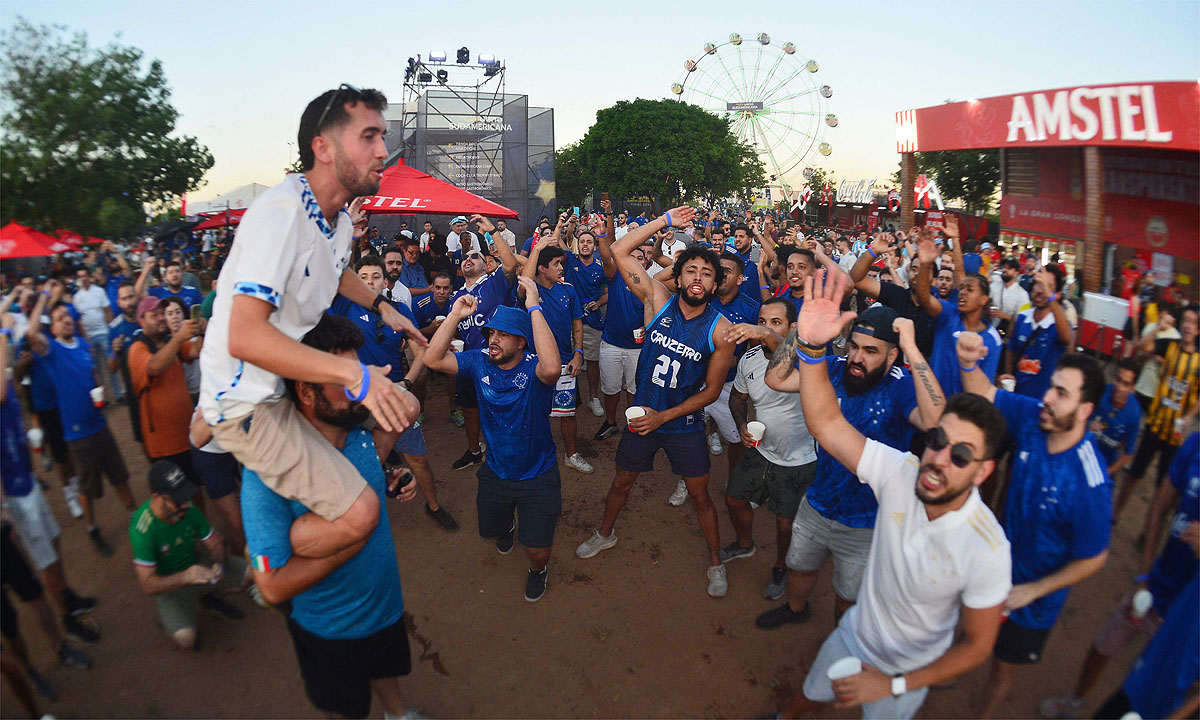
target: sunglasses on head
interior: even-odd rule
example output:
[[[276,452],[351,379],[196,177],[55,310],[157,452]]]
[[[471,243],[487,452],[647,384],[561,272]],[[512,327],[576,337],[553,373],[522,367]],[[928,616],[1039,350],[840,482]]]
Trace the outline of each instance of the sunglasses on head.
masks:
[[[320,130],[323,125],[326,118],[335,101],[341,94],[343,88],[348,90],[355,95],[361,96],[361,91],[356,87],[346,83],[341,83],[328,100],[314,128],[314,133],[319,134]]]
[[[981,462],[988,458],[975,458],[972,449],[965,443],[956,443],[950,446],[950,458],[953,465],[959,468],[964,468],[974,462]],[[935,426],[926,431],[926,447],[935,452],[939,452],[950,444],[945,430],[939,426]]]

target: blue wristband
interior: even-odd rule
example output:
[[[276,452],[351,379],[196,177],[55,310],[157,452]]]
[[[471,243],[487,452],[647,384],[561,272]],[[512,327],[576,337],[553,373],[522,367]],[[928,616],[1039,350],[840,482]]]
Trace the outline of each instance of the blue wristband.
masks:
[[[574,351],[576,353],[580,353],[578,354],[583,355],[584,354],[582,349],[575,348]]]
[[[771,286],[767,285],[763,285],[765,286],[760,286],[760,290],[769,290]]]
[[[868,246],[866,249],[873,259],[877,259],[881,256],[880,255],[876,253]]]
[[[361,386],[359,394],[356,396],[351,393],[348,387],[344,389],[347,398],[354,402],[360,402],[368,395],[370,384],[370,373],[365,363],[360,362],[360,366],[362,374],[361,379]]]
[[[1143,574],[1134,578],[1134,583],[1141,583],[1149,581],[1149,574]]]
[[[663,215],[666,221],[668,228],[674,227],[673,226],[669,212],[664,212]]]
[[[963,366],[960,362],[959,367],[962,372],[971,372],[975,370],[979,369],[979,365],[977,364],[973,367],[968,368],[968,367]]]
[[[530,314],[531,313],[535,310],[542,310],[542,306],[539,304],[535,304],[535,305],[528,307],[527,310]]]
[[[825,357],[812,358],[796,349],[796,355],[798,359],[806,364],[813,365],[821,364],[825,362]]]

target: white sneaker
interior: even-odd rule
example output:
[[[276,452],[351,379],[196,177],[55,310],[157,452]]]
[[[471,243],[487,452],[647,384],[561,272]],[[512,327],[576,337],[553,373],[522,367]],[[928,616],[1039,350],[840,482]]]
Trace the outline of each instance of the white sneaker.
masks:
[[[599,417],[604,417],[604,411],[599,398],[592,398],[588,405],[589,408],[594,416]]]
[[[578,452],[566,458],[564,464],[582,473],[589,474],[593,472],[594,469]]]
[[[717,598],[723,597],[727,594],[728,588],[726,569],[724,565],[718,565],[709,567],[707,574],[709,581],[707,589],[707,594],[711,597]]]
[[[62,488],[66,504],[72,517],[77,519],[83,517],[83,509],[78,497],[77,491],[73,485],[69,485]]]
[[[724,448],[719,433],[715,432],[709,434],[708,439],[708,443],[711,454],[716,455],[722,454]]]
[[[681,506],[688,500],[688,491],[684,480],[680,478],[675,490],[669,498],[668,503],[672,506]]]
[[[594,530],[593,535],[587,540],[577,547],[576,554],[578,558],[585,559],[593,557],[603,550],[613,547],[617,542],[617,537],[614,530],[610,536],[606,537],[600,534],[598,530]]]

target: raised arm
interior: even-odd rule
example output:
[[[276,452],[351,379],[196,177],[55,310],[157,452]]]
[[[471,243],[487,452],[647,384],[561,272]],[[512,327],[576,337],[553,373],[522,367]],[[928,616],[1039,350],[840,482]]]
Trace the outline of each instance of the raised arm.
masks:
[[[635,230],[630,230],[623,238],[612,245],[611,252],[618,271],[625,277],[628,287],[639,300],[656,311],[668,300],[670,292],[661,284],[653,280],[639,262],[631,254],[633,250],[641,245],[656,232],[667,227],[684,224],[693,218],[694,210],[686,205],[663,213],[657,220],[640,226]]]
[[[34,308],[30,313],[26,336],[31,348],[36,354],[44,356],[49,352],[49,340],[42,328],[42,318],[47,306],[53,306],[61,298],[63,291],[62,285],[54,280],[48,280],[45,286],[50,290],[44,288],[39,294]]]
[[[895,250],[892,242],[893,238],[890,234],[879,232],[875,237],[866,251],[859,256],[849,273],[856,289],[864,293],[869,297],[878,298],[880,291],[880,282],[867,276],[868,270],[877,258]]]
[[[502,241],[494,244],[497,253],[500,257],[501,261],[501,266],[509,284],[511,285],[516,277],[517,263],[516,257],[506,241]],[[471,218],[477,225],[482,232],[492,232],[495,228],[493,224],[486,218],[479,214],[471,215]]]
[[[913,320],[906,318],[897,318],[893,324],[900,337],[899,346],[908,362],[912,373],[918,406],[909,414],[909,423],[922,430],[926,430],[939,422],[945,405],[944,393],[936,377],[915,342],[915,332]]]
[[[980,333],[966,331],[960,333],[957,340],[956,348],[964,391],[981,396],[990,401],[995,401],[997,389],[979,367],[979,364],[989,351]]]
[[[538,358],[536,374],[541,383],[549,385],[556,383],[561,374],[561,365],[557,343],[541,309],[539,287],[530,277],[522,276],[518,281],[524,289],[533,332],[534,348]]]
[[[945,216],[945,226],[942,232],[953,241],[951,249],[955,264],[955,287],[959,287],[966,276],[963,258],[962,244],[960,238],[957,216],[947,213]]]
[[[143,262],[142,270],[135,283],[135,294],[139,299],[149,291],[147,287],[150,275],[157,264],[157,258],[152,255],[148,255]]]
[[[597,243],[601,257],[602,265],[605,277],[610,280],[616,276],[618,270],[613,258],[612,247],[615,231],[614,221],[611,209],[611,201],[602,200],[601,204],[604,211],[603,222],[594,222],[593,231],[597,239]]]
[[[926,314],[932,317],[937,317],[942,311],[942,306],[939,300],[931,294],[932,274],[938,255],[931,231],[927,229],[923,229],[918,233],[917,246],[920,265],[916,281],[915,299]]]

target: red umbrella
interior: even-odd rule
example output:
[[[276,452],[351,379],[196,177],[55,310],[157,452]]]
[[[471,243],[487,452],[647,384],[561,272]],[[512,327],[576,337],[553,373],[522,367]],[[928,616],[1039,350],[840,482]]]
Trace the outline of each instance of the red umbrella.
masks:
[[[53,253],[60,253],[69,252],[79,249],[76,247],[66,242],[61,239],[48,236],[50,239],[41,243]]]
[[[516,219],[519,213],[407,166],[402,163],[384,170],[379,193],[366,199],[362,209],[371,214],[415,214],[464,215],[479,214],[486,217]]]
[[[44,256],[55,254],[46,246],[46,242],[57,242],[54,237],[13,222],[8,224],[0,228],[0,259],[7,259]]]
[[[245,207],[216,213],[208,217],[193,228],[195,230],[204,230],[233,225],[238,225],[246,211]]]
[[[83,244],[92,245],[103,243],[103,239],[88,236],[84,236],[77,232],[61,229],[56,230],[58,239],[68,244],[73,246],[73,249],[79,249]]]

